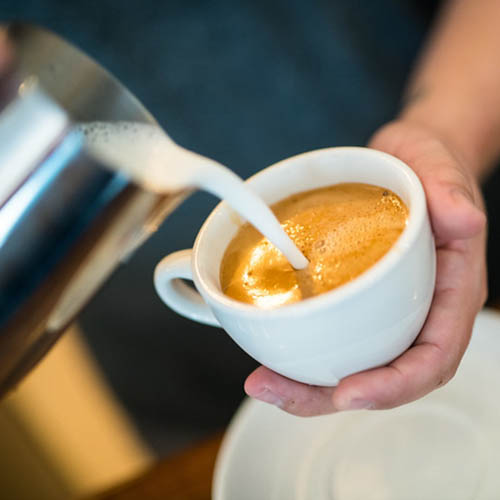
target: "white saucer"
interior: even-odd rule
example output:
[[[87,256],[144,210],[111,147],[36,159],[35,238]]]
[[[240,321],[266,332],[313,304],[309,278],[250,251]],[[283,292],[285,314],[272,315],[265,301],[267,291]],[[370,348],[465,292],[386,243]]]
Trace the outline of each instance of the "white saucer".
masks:
[[[216,464],[213,487],[213,500],[492,500],[500,497],[500,313],[484,311],[477,317],[472,341],[455,378],[443,388],[414,403],[389,411],[359,411],[306,419],[292,416],[258,401],[246,400],[236,414],[226,434]]]

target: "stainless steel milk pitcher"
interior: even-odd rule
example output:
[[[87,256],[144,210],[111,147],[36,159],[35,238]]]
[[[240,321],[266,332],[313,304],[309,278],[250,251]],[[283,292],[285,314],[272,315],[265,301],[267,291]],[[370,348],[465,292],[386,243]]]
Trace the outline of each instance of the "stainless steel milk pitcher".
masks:
[[[40,28],[21,23],[0,26],[0,396],[17,383],[46,352],[118,263],[144,240],[185,196],[185,191],[162,195],[151,192],[134,183],[117,169],[109,169],[85,150],[82,135],[72,127],[74,122],[121,120],[155,124],[154,119],[130,93],[90,58],[55,35]]]

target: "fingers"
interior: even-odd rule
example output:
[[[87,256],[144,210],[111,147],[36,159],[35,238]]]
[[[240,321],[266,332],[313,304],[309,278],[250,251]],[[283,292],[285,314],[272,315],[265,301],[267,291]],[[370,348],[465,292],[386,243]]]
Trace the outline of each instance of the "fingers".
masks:
[[[360,373],[344,379],[333,397],[335,409],[342,410],[351,409],[351,401],[362,400],[369,402],[372,408],[381,409],[392,408],[415,400],[448,382],[454,375],[469,341],[476,312],[466,305],[463,297],[459,297],[456,291],[442,290],[436,297],[427,321],[416,344],[388,366]]]
[[[258,367],[247,379],[244,387],[246,393],[250,396],[260,400],[274,405],[289,413],[299,416],[311,416],[331,413],[336,411],[332,401],[333,387],[321,387],[311,386],[297,382],[282,376],[272,371],[265,367]]]
[[[389,409],[416,400],[448,382],[454,375],[470,338],[473,322],[471,318],[461,323],[449,320],[454,318],[439,317],[439,313],[435,309],[426,329],[426,334],[434,340],[429,342],[421,342],[410,349],[399,358],[386,367],[360,373],[347,378],[342,381],[333,397],[334,407],[338,410],[356,409],[351,402],[366,401],[367,406],[374,409]],[[451,340],[457,343],[448,350],[447,346]]]

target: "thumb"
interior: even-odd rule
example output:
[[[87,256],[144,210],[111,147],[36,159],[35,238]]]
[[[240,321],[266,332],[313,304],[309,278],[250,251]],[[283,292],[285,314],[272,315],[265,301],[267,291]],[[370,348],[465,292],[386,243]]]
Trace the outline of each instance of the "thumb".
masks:
[[[423,129],[400,122],[393,122],[381,128],[373,137],[370,142],[370,147],[384,151],[399,158],[410,166],[420,178],[424,188],[434,233],[438,241],[448,241],[456,239],[468,239],[482,232],[486,225],[486,216],[481,207],[481,196],[473,178],[467,174],[465,169],[440,139],[435,138]]]
[[[424,188],[426,192],[429,212],[434,232],[438,240],[447,241],[458,239],[466,239],[471,238],[483,231],[486,225],[486,214],[474,203],[471,191],[460,184],[449,182],[445,182],[431,179],[427,182],[423,179]]]

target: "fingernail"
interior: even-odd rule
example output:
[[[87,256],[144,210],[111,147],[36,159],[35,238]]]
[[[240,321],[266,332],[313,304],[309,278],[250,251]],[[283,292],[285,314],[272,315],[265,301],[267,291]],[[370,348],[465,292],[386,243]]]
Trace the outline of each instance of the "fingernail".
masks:
[[[363,399],[359,398],[353,398],[352,400],[348,401],[346,405],[341,405],[342,407],[337,409],[344,411],[348,410],[373,409],[375,405],[374,404],[373,402]]]
[[[274,393],[268,389],[264,389],[264,390],[256,395],[253,395],[254,398],[267,403],[280,407],[283,405],[283,400],[278,396]]]

